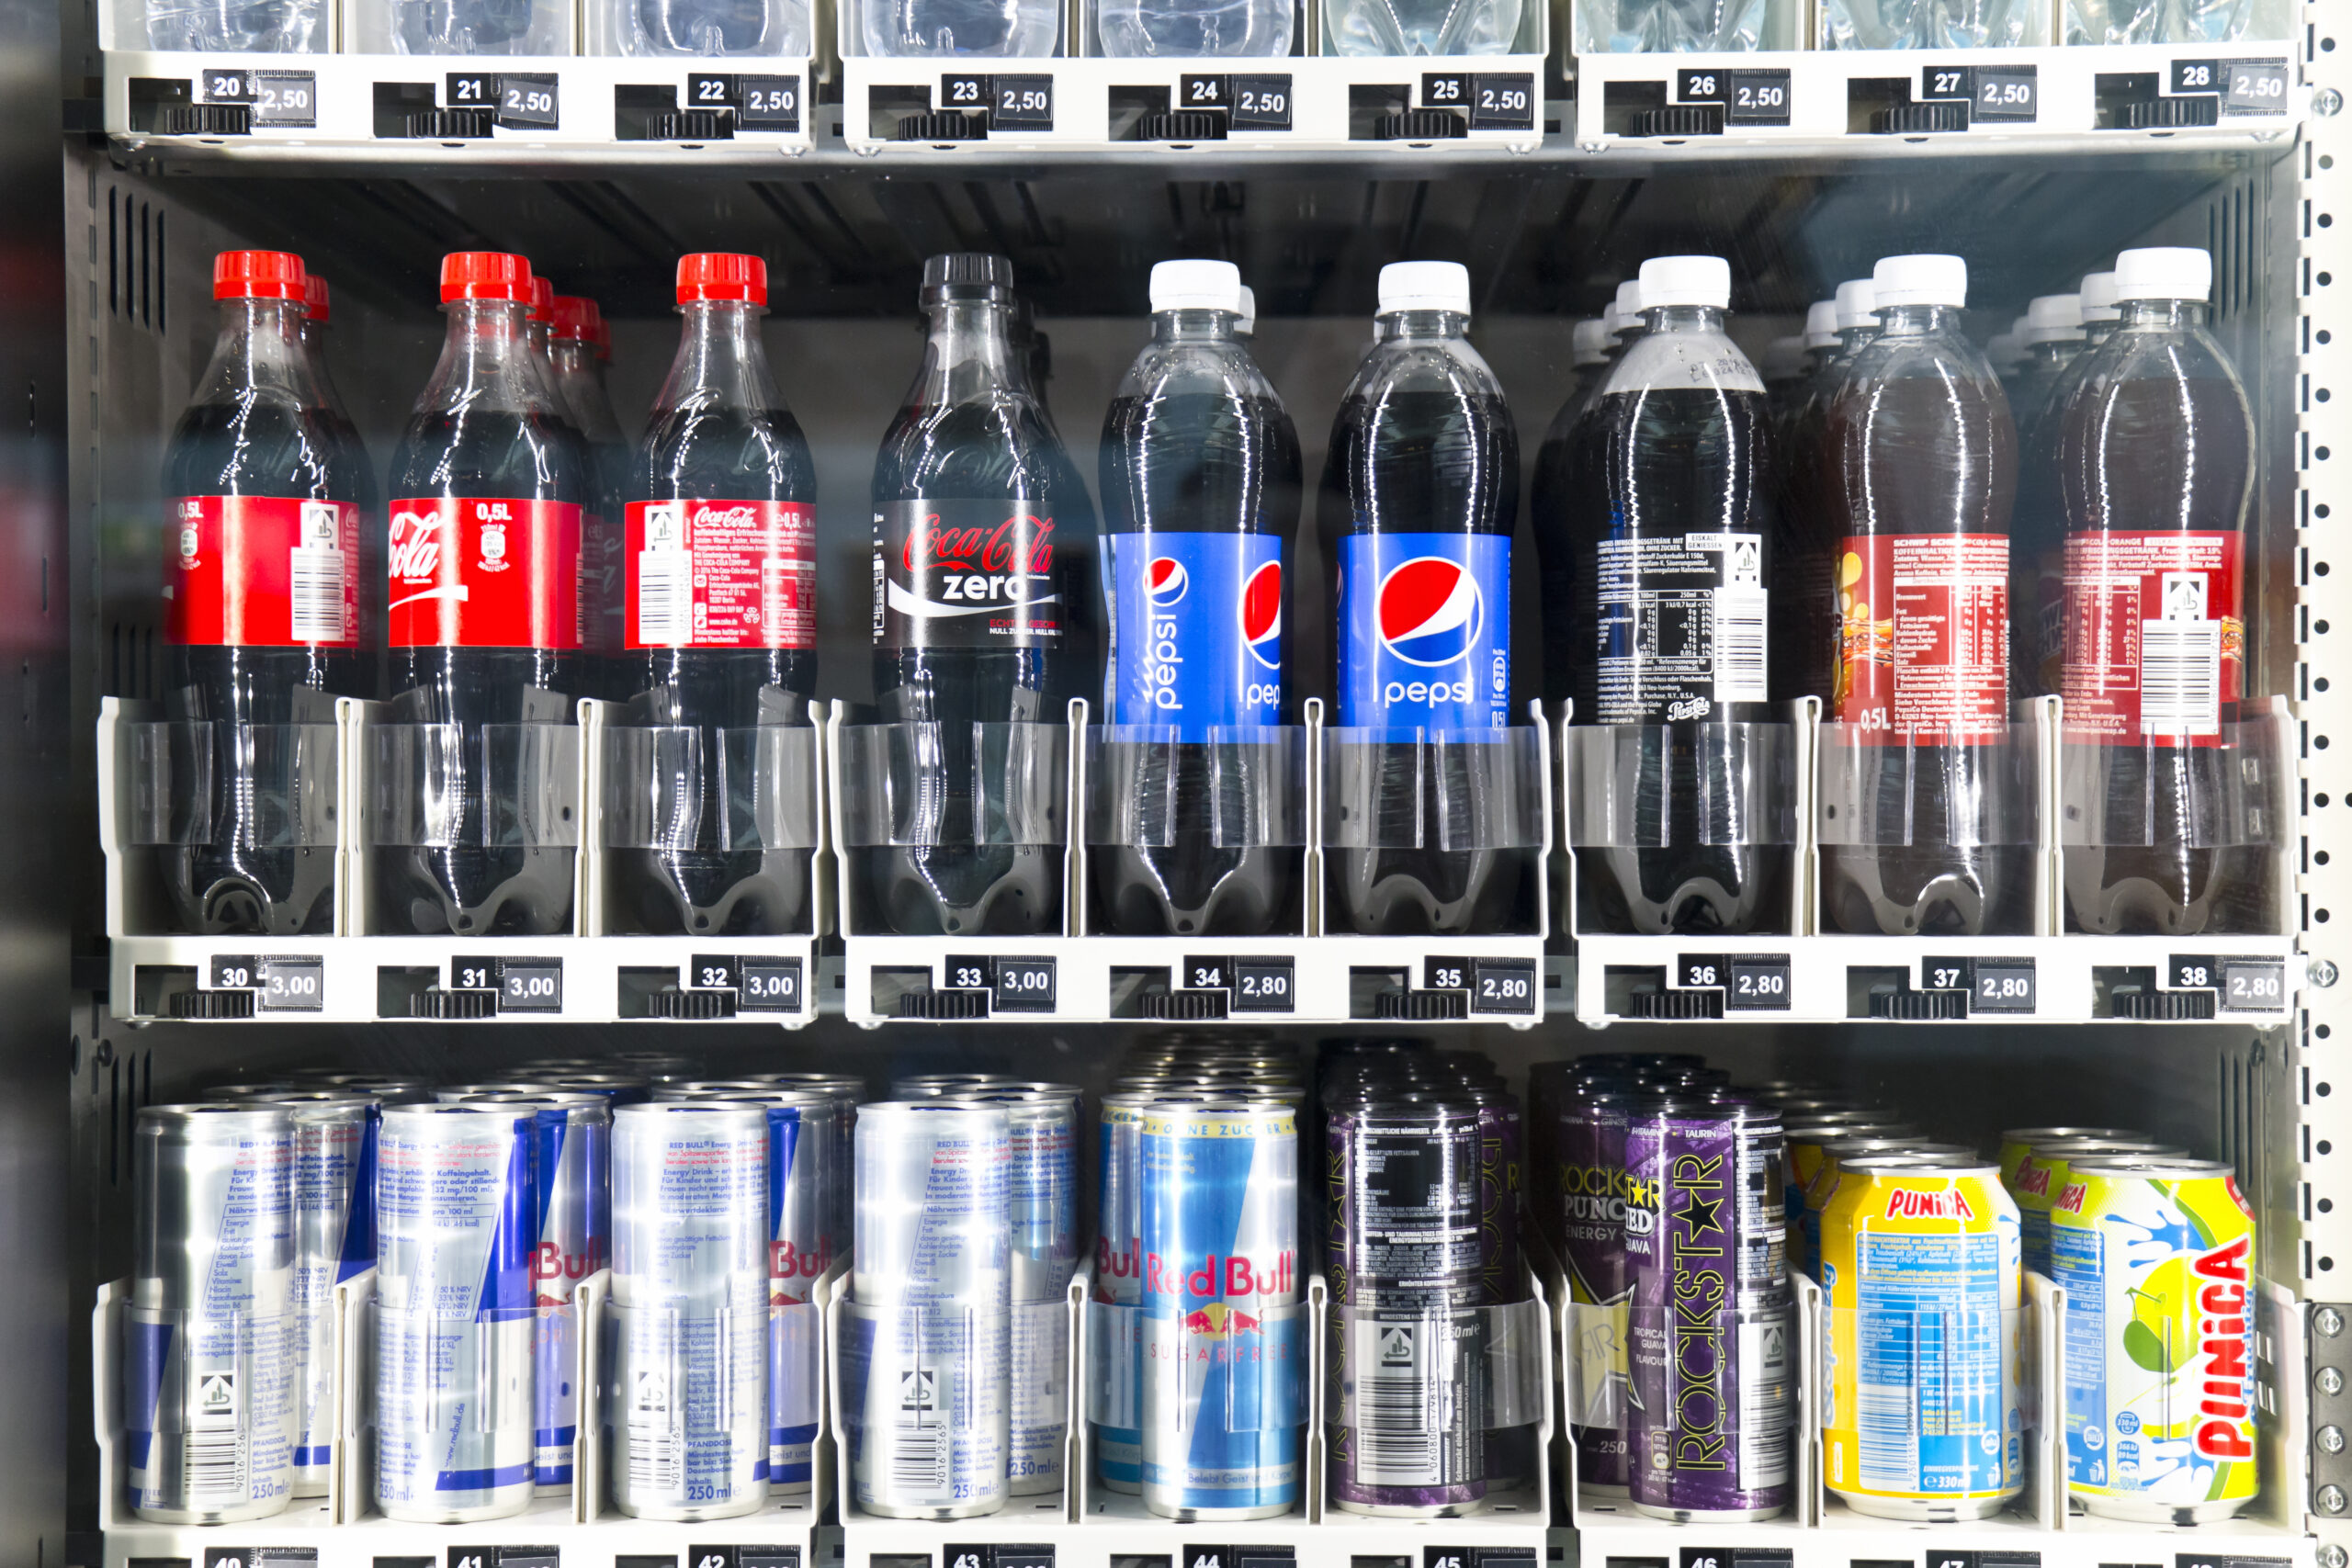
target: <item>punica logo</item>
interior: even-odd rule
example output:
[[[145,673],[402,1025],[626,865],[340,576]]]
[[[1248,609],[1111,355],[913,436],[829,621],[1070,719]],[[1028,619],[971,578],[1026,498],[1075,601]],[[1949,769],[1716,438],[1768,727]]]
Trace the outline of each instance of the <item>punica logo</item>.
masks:
[[[2244,1427],[2251,1411],[2245,1395],[2249,1373],[2247,1301],[2249,1238],[2240,1237],[2200,1255],[2191,1266],[2199,1282],[2195,1302],[2202,1362],[2201,1394],[2192,1444],[2199,1454],[2216,1460],[2250,1461],[2252,1445]]]
[[[1975,1218],[1975,1213],[1965,1193],[1958,1189],[1931,1191],[1898,1186],[1889,1191],[1883,1215],[1890,1219],[1933,1219],[1970,1221]]]

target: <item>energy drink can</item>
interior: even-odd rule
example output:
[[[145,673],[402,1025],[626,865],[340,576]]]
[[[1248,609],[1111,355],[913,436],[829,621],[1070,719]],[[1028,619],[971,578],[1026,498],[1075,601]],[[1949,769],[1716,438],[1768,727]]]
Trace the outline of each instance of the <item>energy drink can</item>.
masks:
[[[223,1524],[258,1519],[283,1511],[291,1494],[297,1430],[294,1295],[298,1252],[292,1196],[297,1137],[292,1114],[282,1105],[205,1104],[144,1108],[139,1111],[134,1138],[134,1266],[123,1321],[122,1409],[130,1507],[141,1517],[166,1524]]]
[[[423,1523],[468,1523],[519,1514],[535,1494],[535,1320],[531,1275],[537,1209],[531,1168],[532,1111],[505,1106],[424,1104],[386,1108],[379,1126],[377,1201],[379,1237],[376,1313],[378,1441],[376,1495],[379,1510],[390,1518]]]
[[[2053,1277],[2067,1292],[2062,1353],[2068,1490],[2093,1515],[2143,1523],[2192,1527],[2233,1517],[2253,1500],[2258,1486],[2254,1370],[2256,1224],[2226,1163],[2142,1156],[2098,1156],[2073,1158],[2051,1212]]]
[[[1004,1109],[940,1099],[878,1102],[862,1107],[855,1146],[856,1194],[853,1293],[857,1311],[843,1317],[843,1400],[850,1405],[853,1492],[856,1507],[882,1517],[945,1520],[995,1512],[1006,1498],[1011,1266],[1008,1185],[1012,1149]]]
[[[1859,1514],[1915,1522],[1946,1522],[1986,1517],[2000,1510],[2023,1486],[2019,1320],[2023,1303],[2018,1214],[1992,1164],[1968,1159],[1925,1164],[1865,1156],[1846,1162],[1823,1219],[1820,1272],[1829,1314],[1823,1460],[1827,1486]]]
[[[326,1496],[334,1463],[336,1315],[334,1288],[375,1265],[377,1247],[374,1207],[379,1107],[372,1098],[338,1089],[294,1090],[270,1102],[286,1107],[293,1119],[295,1145],[292,1187],[296,1258],[292,1295],[299,1382],[296,1392],[297,1428],[293,1461],[293,1496]]]
[[[1180,1096],[1144,1091],[1107,1093],[1101,1101],[1096,1262],[1093,1301],[1126,1311],[1098,1314],[1093,1331],[1107,1340],[1099,1350],[1102,1377],[1118,1383],[1107,1404],[1139,1422],[1143,1396],[1141,1139],[1145,1111],[1157,1100],[1181,1100]],[[1139,1427],[1096,1422],[1092,1430],[1097,1479],[1107,1492],[1140,1494],[1142,1433]]]
[[[384,1108],[402,1104],[430,1104],[435,1099],[434,1086],[423,1079],[402,1076],[360,1072],[334,1072],[318,1075],[304,1087],[327,1087],[367,1095]]]
[[[605,1428],[612,1503],[619,1512],[639,1517],[697,1521],[741,1516],[756,1508],[766,1497],[769,1455],[766,1391],[768,1358],[768,1116],[759,1105],[703,1102],[650,1102],[620,1106],[612,1118],[613,1261]]]
[[[2011,1164],[2005,1156],[2002,1181],[2020,1211],[2023,1266],[2030,1271],[2050,1274],[2052,1267],[2051,1248],[2052,1204],[2065,1185],[2069,1165],[2074,1158],[2116,1155],[2146,1155],[2185,1158],[2189,1151],[2178,1145],[2163,1145],[2144,1135],[2120,1134],[2112,1136],[2082,1134],[2038,1139],[2028,1145]]]
[[[1760,1519],[1784,1511],[1791,1498],[1793,1394],[1782,1197],[1782,1126],[1779,1111],[1741,1101],[1667,1094],[1628,1106],[1624,1154],[1630,1192],[1625,1224],[1630,1392],[1627,1422],[1630,1492],[1637,1512],[1679,1521]]]
[[[1153,1103],[1143,1111],[1139,1146],[1144,1363],[1139,1483],[1146,1506],[1155,1515],[1179,1520],[1268,1518],[1291,1512],[1301,1496],[1306,1348],[1300,1300],[1296,1118],[1287,1105],[1238,1099]]]
[[[650,1084],[643,1076],[630,1073],[586,1072],[548,1075],[538,1085],[542,1088],[602,1094],[616,1110],[628,1105],[644,1102],[650,1099]]]
[[[552,1092],[545,1079],[515,1078],[441,1086],[432,1090],[432,1102],[455,1104],[493,1096],[536,1096]]]
[[[1573,1367],[1565,1383],[1579,1397],[1566,1416],[1574,1427],[1578,1486],[1598,1495],[1624,1495],[1629,1488],[1624,1415],[1629,1375],[1626,1359],[1628,1287],[1625,1268],[1625,1224],[1630,1188],[1623,1157],[1627,1107],[1645,1096],[1637,1087],[1582,1089],[1560,1105],[1554,1122],[1555,1173],[1563,1243],[1562,1258],[1574,1319]]]

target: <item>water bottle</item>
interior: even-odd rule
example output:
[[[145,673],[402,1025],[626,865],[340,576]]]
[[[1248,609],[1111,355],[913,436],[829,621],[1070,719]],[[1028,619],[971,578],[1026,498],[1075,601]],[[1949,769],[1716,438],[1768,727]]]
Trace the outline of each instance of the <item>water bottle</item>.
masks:
[[[1522,0],[1338,0],[1326,13],[1326,45],[1329,52],[1350,57],[1431,57],[1505,54],[1510,52],[1522,15]]]
[[[1115,58],[1283,57],[1290,54],[1295,25],[1294,0],[1101,0],[1097,23],[1102,54]]]
[[[811,50],[811,26],[808,0],[633,0],[628,8],[627,53],[640,56],[738,56],[785,57],[806,56]]]
[[[1028,58],[1052,55],[1058,37],[1059,8],[1050,0],[865,0],[861,14],[865,48],[869,55],[897,58]]]

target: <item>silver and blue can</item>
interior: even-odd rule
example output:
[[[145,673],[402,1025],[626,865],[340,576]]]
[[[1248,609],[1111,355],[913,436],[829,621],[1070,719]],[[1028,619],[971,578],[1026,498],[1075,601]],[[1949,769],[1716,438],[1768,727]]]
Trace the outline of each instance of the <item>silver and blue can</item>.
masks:
[[[1139,1423],[1142,1391],[1141,1134],[1145,1110],[1158,1097],[1148,1090],[1106,1094],[1100,1102],[1097,1246],[1092,1293],[1094,1303],[1117,1310],[1097,1314],[1092,1330],[1099,1364],[1093,1376],[1106,1382],[1105,1397],[1092,1406],[1118,1414],[1092,1426],[1097,1480],[1106,1491],[1134,1495],[1141,1492],[1141,1430],[1136,1423]]]
[[[642,1076],[629,1073],[582,1072],[547,1075],[537,1078],[538,1087],[601,1094],[616,1109],[626,1105],[643,1102],[650,1098],[650,1082]]]
[[[355,1071],[341,1071],[320,1074],[304,1084],[306,1088],[325,1087],[365,1094],[382,1106],[430,1103],[435,1098],[435,1087],[424,1079],[409,1076]]]
[[[122,1420],[131,1510],[142,1518],[168,1524],[223,1524],[261,1518],[283,1511],[291,1495],[296,1381],[293,1292],[297,1253],[292,1200],[295,1135],[291,1114],[280,1106],[212,1103],[142,1109],[134,1136],[134,1267],[123,1319]]]
[[[579,1283],[608,1265],[610,1254],[610,1108],[604,1097],[588,1092],[545,1089],[536,1093],[502,1092],[469,1097],[458,1103],[512,1107],[531,1113],[530,1149],[536,1205],[531,1269],[535,1360],[534,1473],[537,1490],[560,1493],[572,1485],[580,1404],[580,1325],[575,1295]]]
[[[876,1516],[944,1520],[995,1512],[1007,1496],[1010,1288],[1008,1182],[1012,1152],[1004,1109],[943,1100],[881,1102],[862,1107],[855,1145],[856,1201],[852,1310],[843,1314],[842,1376],[855,1506]]]
[[[460,1103],[485,1096],[501,1095],[534,1096],[552,1092],[546,1079],[515,1077],[441,1086],[433,1091],[433,1100],[439,1103]]]
[[[519,1514],[534,1496],[535,1370],[531,1269],[537,1207],[531,1167],[532,1112],[504,1106],[426,1104],[387,1108],[379,1128],[377,1192],[379,1242],[375,1314],[378,1428],[376,1501],[385,1517],[413,1523],[469,1523]]]
[[[285,1107],[292,1116],[296,1141],[291,1193],[297,1242],[293,1295],[298,1374],[293,1495],[326,1496],[334,1464],[336,1287],[375,1266],[377,1244],[374,1207],[379,1107],[371,1096],[327,1088],[293,1091],[268,1102]]]
[[[1300,1500],[1307,1355],[1300,1293],[1297,1114],[1287,1103],[1237,1099],[1148,1104],[1142,1111],[1140,1144],[1141,1273],[1145,1370],[1140,1461],[1141,1493],[1150,1512],[1178,1520],[1263,1518],[1289,1513]]]
[[[695,1101],[625,1104],[615,1112],[613,1136],[613,1255],[604,1419],[612,1504],[623,1515],[681,1521],[716,1520],[754,1511],[765,1499],[769,1464],[766,1405],[769,1122],[761,1105]]]

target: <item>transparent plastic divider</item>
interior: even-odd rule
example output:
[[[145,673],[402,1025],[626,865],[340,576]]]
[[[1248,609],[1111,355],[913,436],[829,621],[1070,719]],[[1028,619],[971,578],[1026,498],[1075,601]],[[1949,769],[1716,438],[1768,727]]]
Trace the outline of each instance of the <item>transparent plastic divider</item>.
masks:
[[[1500,729],[1446,731],[1325,728],[1323,840],[1326,849],[1423,849],[1452,852],[1486,849],[1539,848],[1544,844],[1542,730],[1529,725]]]
[[[797,1492],[813,1487],[815,1466],[813,1451],[808,1461],[808,1475],[780,1477],[775,1469],[777,1449],[813,1448],[821,1424],[822,1392],[821,1358],[821,1308],[813,1301],[770,1305],[767,1346],[767,1385],[771,1492]]]
[[[713,849],[734,852],[814,849],[818,840],[817,731],[806,726],[773,726],[710,730],[691,727],[624,727],[608,721],[601,727],[603,777],[599,841],[609,847],[641,849]]]
[[[1011,1315],[942,1306],[873,1306],[843,1294],[839,1301],[835,1348],[835,1405],[846,1454],[842,1468],[844,1520],[862,1511],[861,1486],[888,1492],[903,1507],[953,1509],[976,1500],[969,1492],[957,1495],[957,1474],[1001,1475],[1010,1436],[1008,1386]]]
[[[604,1305],[604,1399],[600,1409],[608,1495],[617,1511],[670,1518],[689,1504],[716,1506],[741,1500],[766,1472],[770,1437],[766,1395],[771,1364],[770,1312],[686,1311],[666,1306],[629,1306],[609,1298]],[[743,1441],[730,1479],[689,1472],[694,1450],[707,1445],[712,1434],[733,1434]]]
[[[605,1314],[610,1298],[611,1269],[600,1269],[574,1285],[571,1299],[580,1329],[575,1337],[575,1388],[582,1415],[575,1437],[571,1517],[575,1523],[586,1524],[598,1518],[607,1507],[606,1469],[609,1453],[602,1414],[606,1405],[609,1363],[605,1353]]]
[[[135,845],[197,845],[223,842],[241,848],[331,847],[337,842],[338,773],[334,724],[256,725],[206,721],[127,723],[119,727],[126,785],[125,843]]]
[[[131,1280],[125,1277],[105,1280],[98,1288],[89,1324],[91,1415],[99,1463],[98,1527],[102,1532],[114,1530],[128,1508],[127,1473],[129,1454],[124,1434],[124,1403],[121,1396],[124,1312],[131,1289]]]
[[[375,1461],[374,1392],[370,1375],[374,1354],[370,1337],[377,1269],[371,1267],[336,1284],[334,1292],[336,1321],[334,1401],[335,1461],[330,1482],[330,1519],[337,1525],[351,1523],[363,1513],[371,1498]]]
[[[580,730],[573,725],[518,724],[483,726],[376,724],[368,727],[369,842],[383,846],[572,847],[580,843]]]
[[[533,1393],[535,1314],[531,1308],[503,1308],[455,1314],[390,1307],[379,1299],[369,1303],[368,1339],[372,1359],[372,1423],[379,1450],[389,1431],[455,1434],[492,1438],[511,1444],[527,1474],[535,1446]],[[372,1466],[367,1476],[367,1495],[372,1502],[378,1487]]]
[[[293,1314],[208,1315],[196,1309],[153,1307],[126,1300],[120,1309],[120,1387],[102,1396],[119,1400],[129,1502],[156,1510],[190,1513],[248,1509],[260,1472],[275,1467],[289,1485],[299,1419],[293,1359],[299,1348]]]
[[[1375,1420],[1390,1437],[1428,1437],[1454,1431],[1473,1418],[1486,1431],[1541,1424],[1546,1410],[1544,1337],[1547,1329],[1542,1303],[1532,1296],[1521,1302],[1441,1313],[1400,1313],[1376,1307],[1342,1306],[1334,1314],[1334,1343],[1327,1374],[1326,1419],[1329,1424],[1357,1429]]]
[[[1072,1329],[1067,1296],[1059,1292],[1046,1298],[1012,1303],[1008,1361],[1008,1492],[1013,1498],[1060,1495],[1070,1480],[1066,1468],[1070,1424]]]
[[[1180,732],[1162,726],[1091,727],[1086,731],[1087,768],[1091,787],[1086,829],[1090,845],[1162,849],[1194,840],[1214,848],[1299,847],[1306,843],[1306,730],[1301,727],[1212,728],[1202,739],[1179,739]]]
[[[843,788],[841,805],[842,845],[849,848],[956,844],[1061,845],[1068,838],[1067,804],[1069,728],[1059,723],[971,724],[964,767],[952,770],[945,726],[934,722],[844,726],[839,732]],[[963,773],[960,790],[951,784],[950,771]]]

